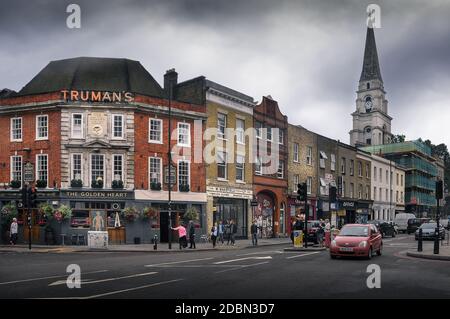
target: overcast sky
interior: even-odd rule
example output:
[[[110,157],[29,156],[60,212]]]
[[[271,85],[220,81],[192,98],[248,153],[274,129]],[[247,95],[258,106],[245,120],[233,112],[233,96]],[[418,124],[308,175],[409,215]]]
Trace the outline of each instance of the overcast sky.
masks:
[[[116,57],[139,60],[161,85],[166,69],[177,68],[180,82],[203,74],[209,79],[252,96],[259,102],[263,95],[272,95],[292,124],[300,124],[313,131],[348,143],[352,120],[350,115],[355,109],[356,90],[361,71],[366,31],[366,6],[372,2],[381,6],[381,28],[375,30],[382,75],[389,102],[389,113],[393,117],[392,130],[394,134],[404,133],[408,139],[427,138],[436,144],[443,142],[450,146],[450,0],[393,0],[376,2],[363,0],[240,0],[80,1],[48,1],[0,0],[0,88],[19,90],[52,60],[81,56]],[[81,29],[67,29],[65,8],[71,3],[78,3],[82,9]]]

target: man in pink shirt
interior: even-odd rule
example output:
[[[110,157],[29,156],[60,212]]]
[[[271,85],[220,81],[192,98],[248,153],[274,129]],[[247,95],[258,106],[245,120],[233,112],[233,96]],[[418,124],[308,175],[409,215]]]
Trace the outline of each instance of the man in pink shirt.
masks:
[[[182,225],[177,226],[179,227],[171,228],[173,230],[178,230],[179,241],[180,249],[187,246],[187,240],[186,236],[187,232],[185,227]]]

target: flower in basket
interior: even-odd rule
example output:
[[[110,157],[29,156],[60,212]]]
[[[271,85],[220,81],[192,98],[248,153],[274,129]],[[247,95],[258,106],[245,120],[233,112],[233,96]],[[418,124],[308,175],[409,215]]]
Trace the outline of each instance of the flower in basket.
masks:
[[[130,222],[135,220],[138,215],[138,212],[136,208],[134,207],[126,207],[123,211],[123,215],[126,220],[130,221]]]
[[[55,219],[56,220],[59,222],[61,222],[63,218],[62,213],[60,211],[56,211],[53,216]]]
[[[71,208],[65,205],[61,205],[59,208],[50,215],[51,216],[57,221],[60,222],[71,217],[72,213],[72,212]]]
[[[157,219],[159,214],[159,211],[156,209],[152,207],[145,207],[142,212],[142,218],[147,219]]]

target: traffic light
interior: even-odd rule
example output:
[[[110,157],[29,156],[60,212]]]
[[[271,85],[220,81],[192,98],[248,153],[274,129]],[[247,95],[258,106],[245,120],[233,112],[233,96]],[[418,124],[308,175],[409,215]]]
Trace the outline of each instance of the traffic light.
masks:
[[[335,203],[337,200],[337,188],[334,186],[330,186],[329,193],[329,199],[330,203]]]
[[[436,189],[435,193],[436,195],[436,199],[439,200],[443,198],[443,182],[442,180],[438,180],[437,182],[436,180]]]
[[[26,208],[28,204],[27,195],[27,187],[25,186],[23,186],[21,191],[21,195],[22,207]]]
[[[307,184],[305,183],[299,183],[297,186],[297,199],[300,201],[306,201],[307,199]]]
[[[32,195],[33,197],[33,191],[31,187],[32,186],[28,186],[27,191],[27,203],[26,207],[28,208],[32,208],[33,206]]]
[[[31,198],[31,204],[30,208],[36,208],[37,206],[37,191],[34,187],[34,189],[32,189]]]

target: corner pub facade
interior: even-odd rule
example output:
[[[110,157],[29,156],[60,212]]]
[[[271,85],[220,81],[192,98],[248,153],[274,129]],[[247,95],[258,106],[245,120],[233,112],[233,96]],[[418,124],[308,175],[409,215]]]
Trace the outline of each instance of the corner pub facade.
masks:
[[[206,123],[206,106],[178,101],[177,97],[183,94],[182,88],[177,89],[177,73],[173,70],[168,70],[164,77],[164,87],[160,86],[139,62],[126,59],[98,58],[88,58],[82,57],[51,62],[18,92],[4,90],[0,96],[0,174],[0,208],[12,204],[18,207],[19,243],[28,240],[27,221],[26,215],[21,206],[21,187],[28,183],[37,190],[37,204],[47,203],[56,209],[62,205],[68,205],[72,210],[72,217],[60,223],[52,222],[53,233],[52,238],[53,244],[81,239],[86,243],[88,230],[92,229],[92,221],[95,216],[101,216],[104,229],[108,231],[110,243],[150,243],[156,234],[159,241],[167,241],[169,232],[168,195],[168,160],[169,103],[171,107],[172,151],[172,219],[174,225],[178,224],[186,211],[191,208],[196,208],[199,217],[195,224],[197,233],[206,233],[206,201],[205,169],[203,161],[194,161],[194,151],[203,151],[202,139],[194,134],[203,134]],[[48,243],[42,212],[38,209],[32,209],[32,238],[34,243]],[[140,212],[151,207],[155,213],[148,218],[127,219],[121,214],[124,210]],[[2,227],[2,241],[7,240],[7,227]]]

